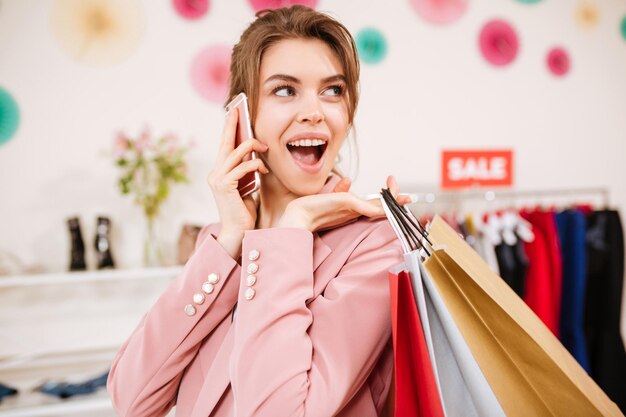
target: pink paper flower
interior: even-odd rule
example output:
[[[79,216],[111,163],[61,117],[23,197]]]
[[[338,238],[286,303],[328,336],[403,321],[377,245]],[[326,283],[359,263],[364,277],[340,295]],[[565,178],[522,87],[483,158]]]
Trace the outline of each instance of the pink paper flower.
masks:
[[[303,5],[307,7],[315,9],[319,0],[249,0],[249,3],[255,12],[265,9],[274,9],[284,7],[288,7],[297,4]]]
[[[490,63],[495,66],[504,66],[510,64],[515,58],[519,49],[519,43],[517,35],[514,29],[508,22],[501,20],[492,20],[485,24],[480,33],[479,38],[479,44],[483,57]]]
[[[180,16],[186,19],[191,20],[199,19],[207,13],[210,6],[210,0],[173,0],[173,6]]]
[[[193,60],[190,73],[192,85],[201,96],[209,101],[221,104],[226,100],[228,92],[228,81],[232,48],[226,45],[214,45],[206,48],[199,52]]]
[[[566,75],[569,71],[571,65],[569,55],[565,49],[558,47],[556,47],[550,50],[546,58],[546,62],[549,70],[553,75],[560,77]]]
[[[464,15],[467,9],[468,4],[468,0],[411,0],[411,3],[416,12],[425,20],[433,24],[446,25],[454,22]]]

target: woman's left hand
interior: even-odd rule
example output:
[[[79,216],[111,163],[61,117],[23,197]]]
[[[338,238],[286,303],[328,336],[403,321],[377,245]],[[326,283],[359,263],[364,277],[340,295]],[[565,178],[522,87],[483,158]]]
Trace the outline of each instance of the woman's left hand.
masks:
[[[302,228],[313,232],[318,230],[336,226],[350,221],[363,215],[369,217],[385,215],[380,199],[364,200],[349,191],[351,183],[349,179],[343,178],[335,187],[332,193],[312,195],[298,198],[289,203],[277,227],[289,227]],[[410,203],[410,196],[398,196],[399,188],[393,176],[388,176],[387,186],[400,205]]]

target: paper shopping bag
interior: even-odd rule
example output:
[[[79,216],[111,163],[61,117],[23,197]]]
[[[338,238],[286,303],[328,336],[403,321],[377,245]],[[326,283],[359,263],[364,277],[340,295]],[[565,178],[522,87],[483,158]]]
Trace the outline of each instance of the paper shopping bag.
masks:
[[[392,316],[392,327],[394,354],[395,388],[395,417],[444,417],[444,414],[428,351],[416,305],[412,294],[409,274],[405,271],[400,271],[396,273],[389,272],[389,276]]]
[[[487,264],[440,217],[435,217],[430,225],[429,238],[435,249],[424,265],[436,289],[479,365],[507,416],[579,416],[583,417],[602,416],[623,416],[617,407],[594,382],[533,312]]]
[[[410,273],[412,288],[423,286],[423,300],[427,314],[429,320],[422,320],[422,324],[429,323],[435,359],[435,375],[438,379],[445,415],[449,417],[502,417],[506,416],[493,391],[472,354],[434,285],[419,256],[415,251],[405,255],[405,262]],[[418,311],[420,300],[418,299]]]

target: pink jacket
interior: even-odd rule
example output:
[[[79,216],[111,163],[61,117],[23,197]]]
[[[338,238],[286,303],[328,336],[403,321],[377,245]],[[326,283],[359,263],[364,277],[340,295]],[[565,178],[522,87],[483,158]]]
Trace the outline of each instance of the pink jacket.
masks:
[[[265,416],[374,417],[382,413],[390,386],[393,365],[387,269],[403,260],[401,246],[385,218],[363,218],[327,231],[313,233],[300,229],[277,228],[247,231],[243,241],[241,267],[215,240],[219,225],[210,225],[203,228],[198,238],[195,251],[181,273],[150,309],[114,359],[107,386],[115,409],[120,416],[164,416],[176,404],[176,416]],[[321,192],[330,192],[339,178],[334,177]]]

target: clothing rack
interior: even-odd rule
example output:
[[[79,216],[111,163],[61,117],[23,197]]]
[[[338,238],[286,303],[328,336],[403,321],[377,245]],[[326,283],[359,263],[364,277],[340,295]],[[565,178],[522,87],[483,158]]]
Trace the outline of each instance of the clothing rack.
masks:
[[[422,192],[414,193],[409,193],[414,203],[425,203],[429,204],[438,203],[459,203],[464,200],[470,199],[475,200],[482,200],[488,202],[517,200],[518,199],[578,197],[579,198],[593,196],[600,197],[604,207],[608,207],[610,202],[610,193],[608,188],[604,187],[590,187],[586,188],[556,189],[520,190],[469,189],[454,191]],[[410,189],[416,187],[406,187]]]

